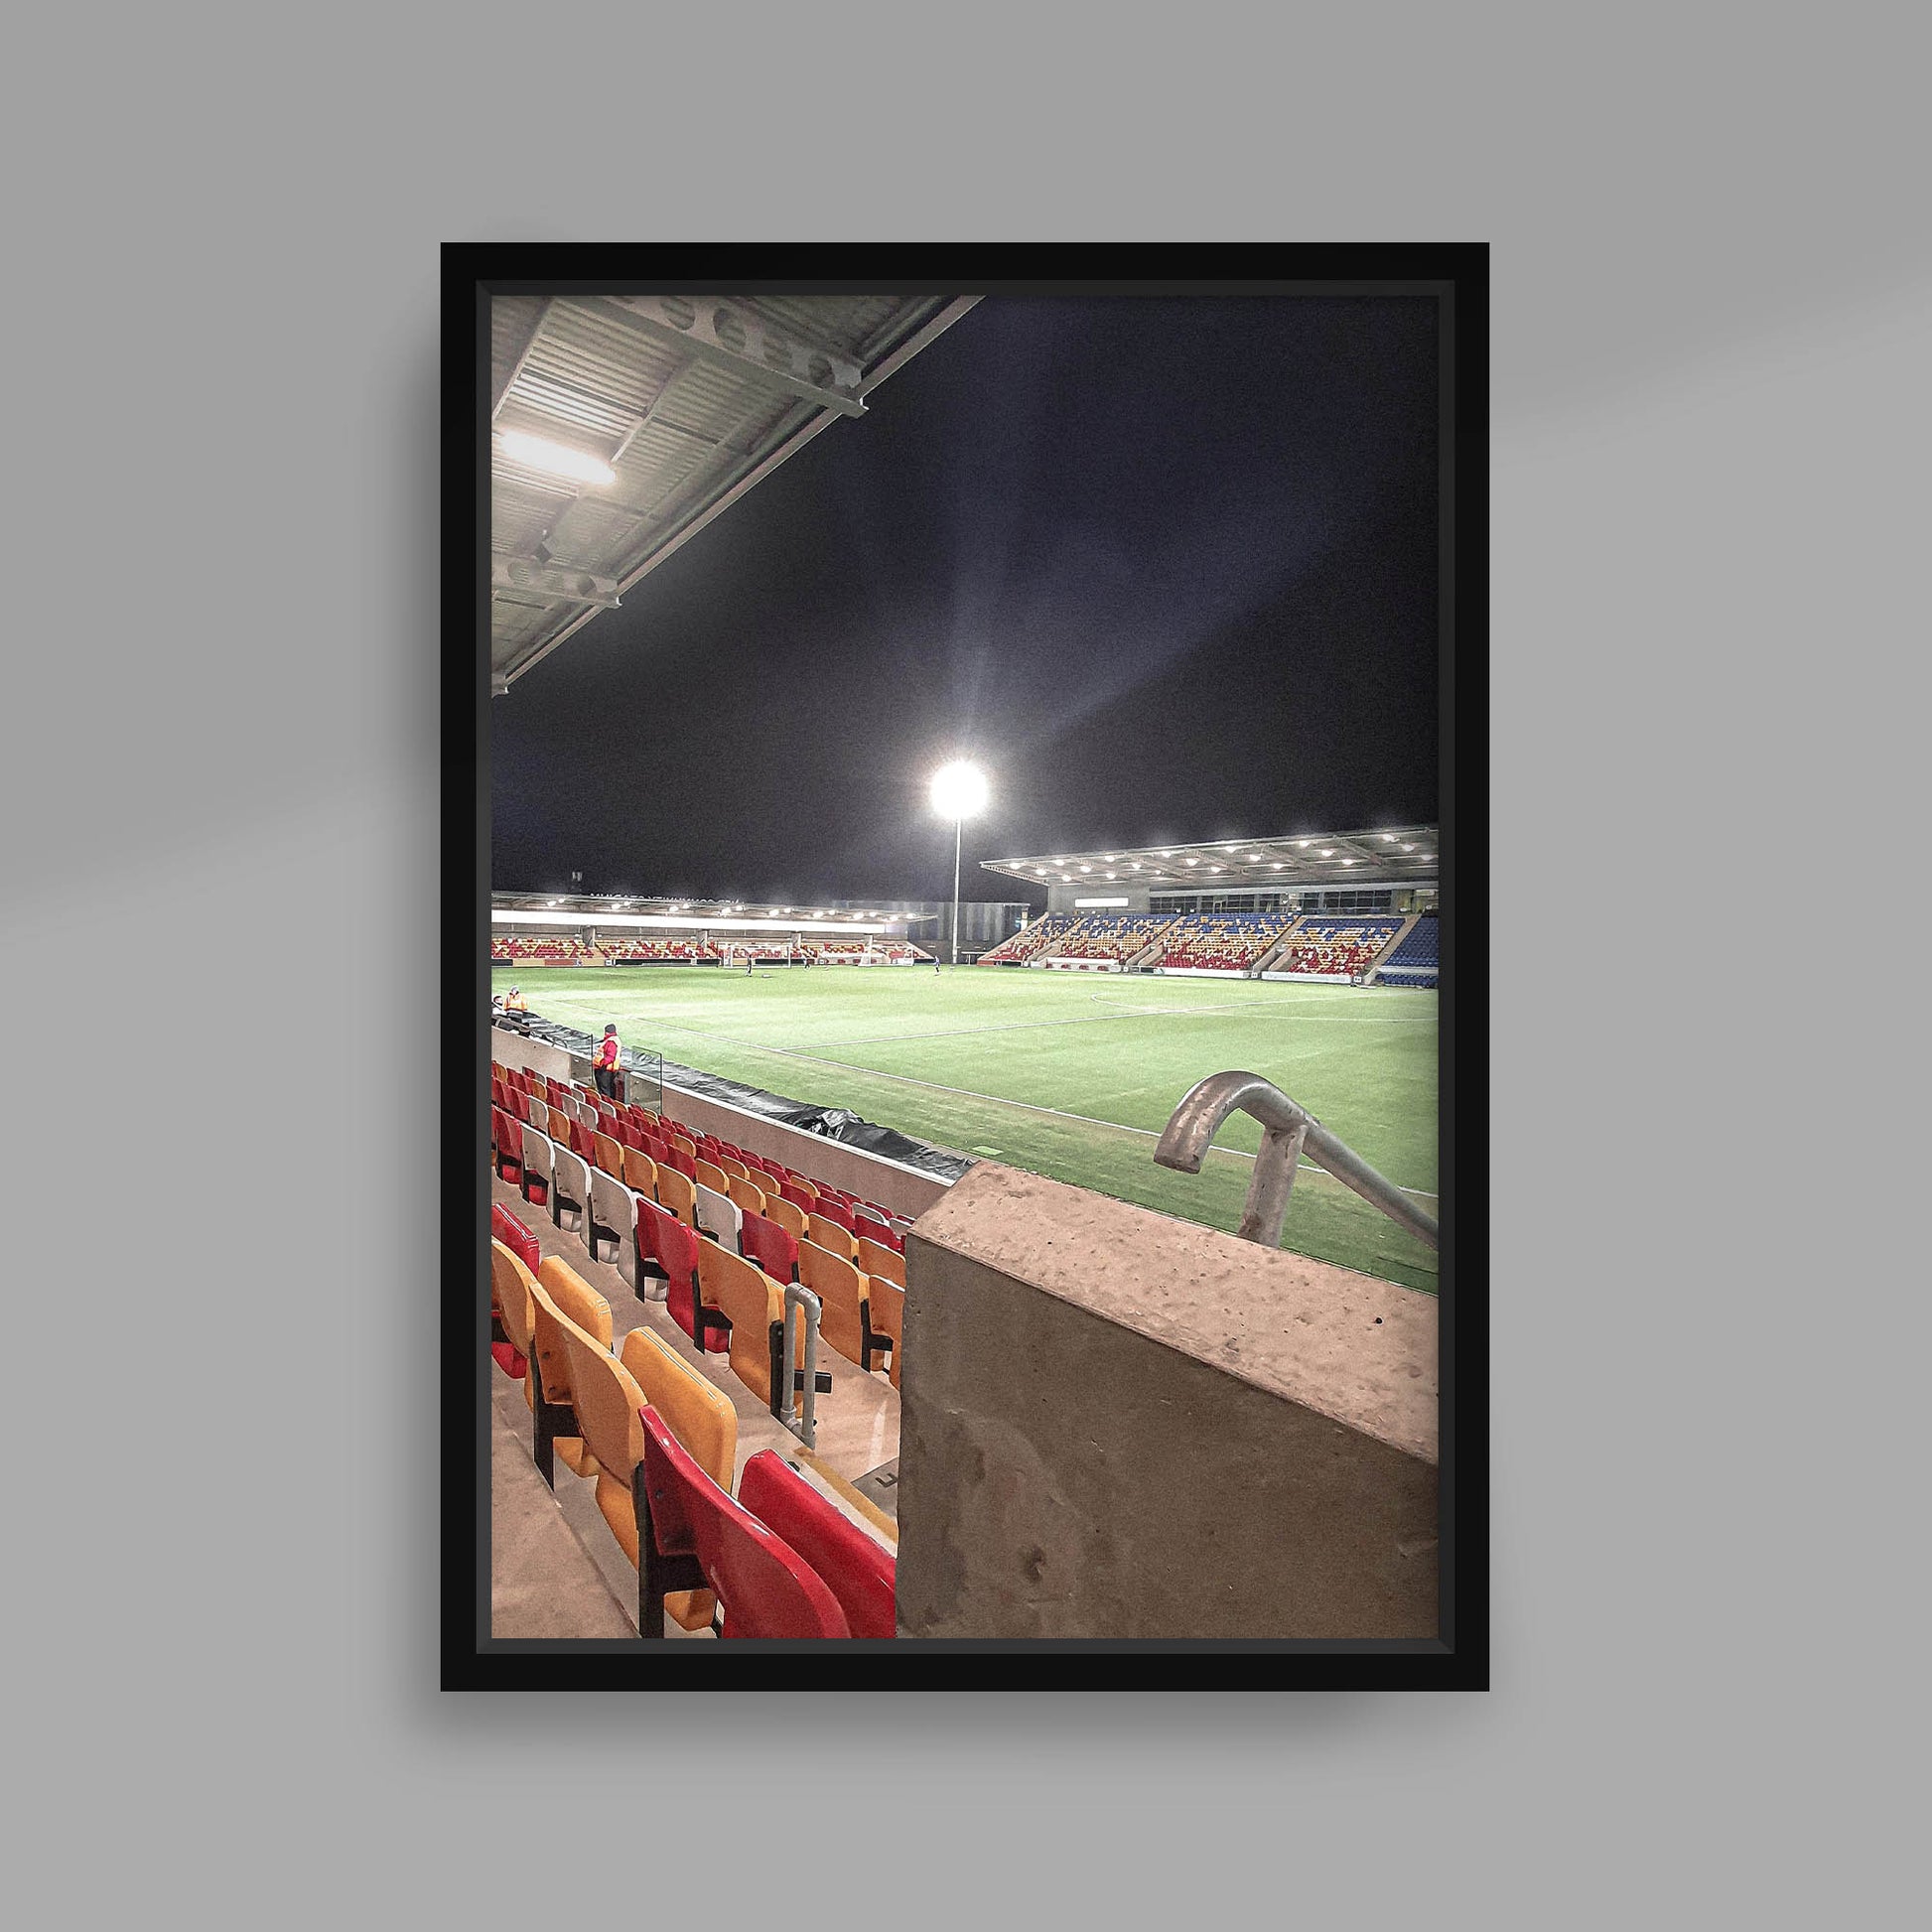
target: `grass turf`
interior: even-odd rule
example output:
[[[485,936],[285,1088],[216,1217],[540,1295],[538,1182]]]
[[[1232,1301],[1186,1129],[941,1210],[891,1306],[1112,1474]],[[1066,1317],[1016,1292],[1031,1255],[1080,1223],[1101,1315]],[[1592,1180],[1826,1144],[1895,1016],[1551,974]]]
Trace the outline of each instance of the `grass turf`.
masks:
[[[1437,996],[1432,992],[994,969],[762,969],[753,975],[705,968],[496,969],[492,990],[520,984],[535,1013],[594,1035],[615,1021],[624,1043],[810,1104],[843,1107],[883,1126],[1227,1231],[1238,1221],[1261,1132],[1245,1114],[1231,1118],[1196,1177],[1155,1166],[1153,1141],[1187,1088],[1207,1074],[1237,1067],[1270,1078],[1385,1174],[1437,1211]],[[1436,1288],[1436,1255],[1327,1175],[1304,1167],[1289,1207],[1283,1246],[1424,1290]]]

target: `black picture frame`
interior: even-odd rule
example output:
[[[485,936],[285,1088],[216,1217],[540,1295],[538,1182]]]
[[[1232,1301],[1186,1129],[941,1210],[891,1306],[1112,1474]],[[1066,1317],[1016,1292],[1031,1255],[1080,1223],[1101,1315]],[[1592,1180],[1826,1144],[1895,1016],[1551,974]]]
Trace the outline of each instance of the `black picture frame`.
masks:
[[[623,245],[454,243],[443,248],[442,984],[441,1399],[442,1456],[441,1685],[446,1690],[985,1689],[1487,1689],[1488,1679],[1488,250],[1486,244],[1021,245]],[[1436,1640],[1075,1641],[703,1645],[490,1639],[489,1598],[487,962],[488,912],[488,298],[502,294],[680,290],[703,286],[797,294],[867,291],[1077,295],[1427,294],[1439,301],[1443,411],[1440,679],[1441,946],[1440,1630]],[[1147,1659],[1164,1652],[1180,1668],[1151,1672]],[[959,1652],[979,1659],[967,1671],[947,1668]],[[813,1657],[808,1679],[790,1653]]]

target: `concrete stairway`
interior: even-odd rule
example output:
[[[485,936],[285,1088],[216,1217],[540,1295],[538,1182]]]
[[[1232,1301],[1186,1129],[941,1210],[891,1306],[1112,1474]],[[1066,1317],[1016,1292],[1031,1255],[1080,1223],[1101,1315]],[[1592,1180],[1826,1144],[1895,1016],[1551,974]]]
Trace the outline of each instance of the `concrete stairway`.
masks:
[[[1401,925],[1385,947],[1379,952],[1366,973],[1364,984],[1375,984],[1383,961],[1387,961],[1406,939],[1414,928],[1422,915],[1418,913],[1411,913],[1405,917]]]
[[[1123,970],[1129,972],[1144,970],[1159,963],[1166,952],[1170,935],[1181,919],[1177,916],[1168,921],[1148,944],[1123,962]]]
[[[1259,979],[1266,971],[1273,969],[1275,963],[1292,942],[1295,935],[1304,923],[1303,917],[1297,916],[1277,940],[1248,971],[1246,977]]]

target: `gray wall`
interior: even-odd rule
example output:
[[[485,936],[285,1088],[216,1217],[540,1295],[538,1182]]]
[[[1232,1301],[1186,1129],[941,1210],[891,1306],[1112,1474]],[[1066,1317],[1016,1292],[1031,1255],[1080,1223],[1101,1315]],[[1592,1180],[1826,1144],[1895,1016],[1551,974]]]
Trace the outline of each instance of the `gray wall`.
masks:
[[[899,1479],[898,1632],[908,1637],[1433,1637],[1437,1626],[1437,1302],[1434,1298],[983,1162],[908,1236]]]

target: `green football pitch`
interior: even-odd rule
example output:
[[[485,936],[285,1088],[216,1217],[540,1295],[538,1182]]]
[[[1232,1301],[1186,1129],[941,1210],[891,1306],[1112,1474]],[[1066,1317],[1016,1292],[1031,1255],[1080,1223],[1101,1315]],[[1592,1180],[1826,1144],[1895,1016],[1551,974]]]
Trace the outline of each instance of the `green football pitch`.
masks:
[[[1433,1214],[1437,1203],[1437,996],[1434,992],[1228,980],[1152,978],[1004,969],[761,969],[752,975],[713,968],[494,969],[492,991],[519,983],[536,1014],[595,1035],[615,1021],[624,1044],[813,1105],[844,1108],[885,1127],[1227,1231],[1239,1218],[1261,1130],[1244,1114],[1230,1118],[1196,1177],[1155,1166],[1154,1141],[1176,1103],[1201,1076],[1236,1068],[1268,1077]],[[1436,1255],[1328,1175],[1304,1167],[1290,1202],[1283,1246],[1421,1289],[1436,1289]]]

